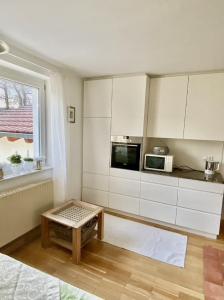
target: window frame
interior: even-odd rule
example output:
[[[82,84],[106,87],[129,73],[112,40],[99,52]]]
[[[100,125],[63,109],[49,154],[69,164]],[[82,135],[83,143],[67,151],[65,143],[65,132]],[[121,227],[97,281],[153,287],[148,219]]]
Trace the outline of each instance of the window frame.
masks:
[[[0,65],[0,79],[5,79],[10,81],[14,81],[21,84],[28,85],[30,86],[38,89],[38,127],[39,129],[38,156],[42,157],[46,157],[46,102],[45,100],[46,96],[46,84],[45,80],[41,79],[29,74],[26,74],[22,72],[12,69]]]

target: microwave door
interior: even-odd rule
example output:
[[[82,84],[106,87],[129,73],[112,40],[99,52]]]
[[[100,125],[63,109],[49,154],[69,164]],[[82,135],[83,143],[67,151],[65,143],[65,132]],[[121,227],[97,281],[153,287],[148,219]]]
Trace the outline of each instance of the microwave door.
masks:
[[[147,156],[146,159],[145,164],[145,168],[148,169],[162,171],[166,170],[165,169],[165,157],[153,156]]]

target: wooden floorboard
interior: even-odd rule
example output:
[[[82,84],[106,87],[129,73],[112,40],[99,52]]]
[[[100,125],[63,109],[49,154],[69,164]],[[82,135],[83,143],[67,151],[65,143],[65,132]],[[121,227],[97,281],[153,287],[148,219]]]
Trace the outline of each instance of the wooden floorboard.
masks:
[[[224,249],[224,241],[223,237],[216,241],[189,234],[185,268],[180,268],[163,263],[111,245],[97,240],[92,240],[87,246],[83,248],[81,264],[77,266],[72,263],[72,257],[70,251],[55,245],[47,249],[42,249],[40,239],[33,241],[10,255],[25,263],[57,277],[73,285],[83,289],[105,299],[120,299],[124,300],[129,299],[144,299],[161,300],[172,299],[191,300],[204,299],[203,284],[203,246],[210,245],[220,249]]]

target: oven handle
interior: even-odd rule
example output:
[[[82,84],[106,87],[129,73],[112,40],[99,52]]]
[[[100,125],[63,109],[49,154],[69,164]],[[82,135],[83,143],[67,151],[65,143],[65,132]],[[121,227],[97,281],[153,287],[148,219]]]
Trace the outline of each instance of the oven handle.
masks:
[[[141,144],[135,144],[121,143],[112,143],[112,146],[124,146],[133,147],[137,147]]]

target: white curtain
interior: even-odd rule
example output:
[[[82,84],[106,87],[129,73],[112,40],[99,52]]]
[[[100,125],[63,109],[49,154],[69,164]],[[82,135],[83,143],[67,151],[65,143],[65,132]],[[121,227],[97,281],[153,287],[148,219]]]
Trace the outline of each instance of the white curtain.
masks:
[[[68,189],[67,185],[68,181],[67,174],[68,174],[67,169],[68,162],[67,161],[67,152],[68,144],[66,125],[67,127],[66,110],[66,103],[65,94],[63,86],[63,76],[59,73],[52,73],[50,76],[48,91],[49,91],[48,100],[47,110],[48,118],[48,125],[49,127],[47,139],[48,143],[48,156],[50,159],[50,163],[53,168],[54,192],[54,202],[55,206],[60,204],[68,200]]]

